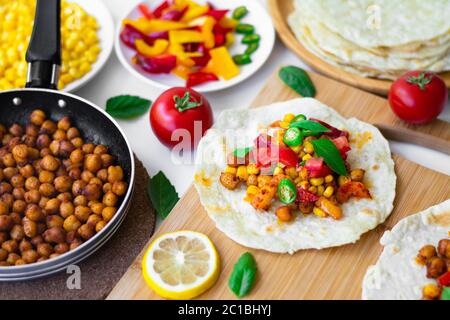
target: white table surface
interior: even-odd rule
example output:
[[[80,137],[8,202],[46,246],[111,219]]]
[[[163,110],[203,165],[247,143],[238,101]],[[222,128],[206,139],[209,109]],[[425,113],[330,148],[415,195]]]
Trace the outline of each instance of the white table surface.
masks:
[[[124,129],[134,151],[152,176],[161,170],[166,174],[176,188],[179,194],[183,195],[192,182],[193,172],[193,164],[173,164],[170,151],[161,145],[154,135],[150,127],[148,114],[135,120],[129,121],[119,121],[120,126]],[[147,85],[135,78],[124,69],[113,52],[110,59],[104,68],[91,82],[75,93],[104,108],[107,98],[121,94],[129,94],[142,96],[153,101],[158,97],[162,90]],[[237,86],[220,92],[205,95],[213,107],[216,116],[223,110],[231,108],[242,108],[248,106],[255,97],[271,74],[281,65],[293,64],[308,69],[308,67],[277,40],[273,53],[265,65],[254,76]],[[441,153],[413,145],[395,142],[391,142],[392,151],[410,160],[437,171],[450,175],[450,157]],[[117,27],[120,23],[119,19],[133,6],[142,1],[138,0],[93,0],[104,2],[111,12]],[[450,122],[450,106],[449,104],[441,118]],[[255,0],[265,4],[267,0]]]

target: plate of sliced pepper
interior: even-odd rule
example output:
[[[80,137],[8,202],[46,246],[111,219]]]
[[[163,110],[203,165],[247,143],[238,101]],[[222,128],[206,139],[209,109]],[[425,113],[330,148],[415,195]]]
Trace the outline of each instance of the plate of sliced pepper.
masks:
[[[177,86],[193,87],[200,92],[209,92],[225,89],[243,81],[256,72],[269,57],[275,43],[275,31],[270,17],[262,6],[257,1],[245,0],[234,1],[218,0],[209,1],[197,0],[164,0],[141,3],[124,16],[116,34],[116,52],[119,59],[126,69],[138,78],[150,84],[164,89]]]

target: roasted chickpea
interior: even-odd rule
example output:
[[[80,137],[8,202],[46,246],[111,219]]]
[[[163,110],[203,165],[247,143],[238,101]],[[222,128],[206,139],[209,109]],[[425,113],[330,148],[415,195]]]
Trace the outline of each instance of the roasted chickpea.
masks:
[[[23,135],[23,129],[19,124],[15,123],[9,129],[10,134],[11,134],[15,137],[19,137]]]
[[[97,223],[102,220],[101,216],[100,216],[96,214],[92,214],[94,215],[90,215],[86,223],[86,224],[90,226],[91,226],[94,230]]]
[[[41,197],[41,198],[38,204],[40,208],[44,209],[47,203],[50,199],[51,198],[45,197]]]
[[[111,192],[107,192],[103,197],[103,201],[102,201],[104,205],[108,207],[112,207],[116,206],[117,202],[118,202],[118,198],[114,193],[110,191]]]
[[[9,215],[13,222],[13,225],[20,225],[22,220],[22,215],[18,213],[14,212],[13,212]]]
[[[0,232],[0,245],[4,242],[8,240],[9,239],[9,235],[5,232]]]
[[[443,239],[439,241],[438,248],[438,253],[443,257],[450,259],[450,239]]]
[[[70,245],[69,247],[70,249],[68,250],[73,250],[80,246],[82,243],[83,242],[79,239],[74,240]]]
[[[33,245],[32,244],[29,240],[25,239],[23,239],[19,244],[19,251],[22,252],[33,249]]]
[[[70,244],[71,243],[75,241],[75,240],[79,238],[79,237],[76,231],[69,231],[71,232],[67,232],[66,237],[66,242]]]
[[[60,208],[61,202],[59,199],[55,198],[51,199],[46,203],[45,208],[44,208],[47,214],[56,214],[58,213]],[[49,218],[48,216],[47,219]],[[48,224],[48,219],[47,222]]]
[[[420,249],[419,253],[419,257],[426,261],[437,255],[436,248],[433,246],[431,245],[427,245]]]
[[[12,208],[13,212],[21,214],[22,213],[24,213],[27,205],[25,201],[23,200],[15,200]]]
[[[49,258],[49,259],[53,259],[61,255],[57,253],[54,253],[50,255]]]
[[[38,159],[40,155],[40,153],[38,149],[29,147],[28,150],[28,158],[34,160]],[[19,165],[21,165],[20,163]]]
[[[29,136],[35,137],[38,136],[39,132],[39,127],[31,123],[28,123],[25,128],[25,134]]]
[[[48,243],[61,243],[65,242],[66,235],[66,231],[63,228],[59,227],[54,227],[47,229],[43,234],[43,236],[44,240]]]
[[[88,144],[84,144],[82,147],[82,151],[86,154],[90,154],[94,152],[95,146],[95,145],[90,143]]]
[[[84,159],[84,154],[82,150],[80,149],[76,149],[72,151],[70,155],[70,159],[72,163],[82,163]]]
[[[21,187],[17,188],[14,188],[12,192],[13,197],[18,200],[24,200],[25,189]]]
[[[40,190],[30,190],[25,193],[24,196],[25,201],[30,204],[35,204],[39,203],[40,199],[41,199],[41,195],[39,191]]]
[[[72,143],[72,142],[65,140],[61,140],[59,146],[59,153],[58,153],[61,157],[68,158],[75,149],[75,147]]]
[[[39,206],[35,204],[32,204],[28,206],[26,210],[25,215],[28,219],[35,222],[39,222],[44,220],[45,219],[45,215],[42,210]]]
[[[113,186],[112,184],[108,182],[107,184],[106,182],[103,186],[103,188],[102,188],[104,193],[106,193],[112,191],[112,186]]]
[[[102,189],[103,183],[99,178],[95,177],[91,179],[90,179],[88,184],[95,184],[99,186],[101,191]]]
[[[46,134],[40,134],[37,138],[36,142],[36,146],[37,148],[42,150],[42,149],[50,147],[51,141],[50,137]]]
[[[80,133],[78,129],[74,127],[72,127],[67,130],[67,137],[70,141],[71,140],[75,138],[80,137]]]
[[[40,150],[40,157],[42,158],[46,156],[46,155],[50,155],[52,154],[50,149],[48,148],[44,148]]]
[[[64,218],[66,218],[74,214],[74,209],[75,209],[72,203],[68,201],[64,201],[66,202],[62,202],[59,209],[60,211],[60,215]]]
[[[10,235],[11,239],[15,240],[19,242],[24,239],[25,235],[24,230],[22,225],[14,225],[11,230],[10,233]]]
[[[4,134],[2,140],[2,144],[6,146],[7,146],[9,142],[13,139],[13,136],[10,134]]]
[[[36,143],[37,137],[32,136],[28,135],[26,135],[22,137],[22,141],[26,146],[30,148],[30,147],[34,147]]]
[[[29,250],[22,253],[22,259],[28,264],[33,263],[37,261],[39,257],[39,254],[34,250]]]
[[[25,181],[25,188],[28,190],[38,190],[38,189],[40,185],[39,179],[34,176],[30,176],[32,177],[28,177]]]
[[[82,138],[81,137],[78,137],[74,138],[70,140],[74,147],[77,148],[81,148],[83,146],[84,142]]]
[[[47,134],[52,135],[56,132],[57,128],[56,124],[53,121],[49,120],[45,120],[44,123],[42,123],[40,131],[40,133],[44,133]]]
[[[105,207],[102,211],[102,216],[105,221],[108,222],[111,220],[117,211],[117,208],[113,207]]]
[[[108,181],[111,183],[122,181],[124,176],[123,169],[119,166],[112,166],[108,167]]]
[[[71,201],[72,201],[73,197],[71,193],[69,192],[66,192],[58,194],[57,198],[62,202]]]
[[[43,183],[45,184],[41,184],[39,188],[39,192],[40,192],[42,196],[46,197],[50,197],[54,195],[56,191],[55,187],[52,184],[48,183]]]
[[[90,180],[94,177],[96,176],[91,172],[86,170],[81,173],[81,179],[87,183],[89,183]]]
[[[2,161],[3,159],[3,164],[7,167],[12,167],[16,166],[16,162],[12,154],[13,153],[8,153],[4,155]]]
[[[71,122],[69,118],[70,117],[65,116],[59,120],[57,124],[57,128],[62,130],[67,131],[71,126]]]
[[[6,260],[8,256],[8,252],[5,250],[1,248],[0,249],[0,261],[4,261]]]
[[[37,232],[37,223],[27,218],[24,218],[23,220],[23,224],[24,232],[27,237],[31,238],[35,237],[38,233]]]
[[[39,173],[39,182],[42,183],[53,183],[55,176],[54,172],[44,170]]]
[[[78,180],[74,182],[72,186],[72,191],[73,195],[78,196],[78,195],[82,195],[83,191],[87,184],[83,181],[82,180]]]
[[[7,215],[9,212],[9,207],[6,202],[0,201],[0,215]]]
[[[14,200],[14,198],[12,194],[10,193],[5,193],[0,196],[0,202],[6,203],[5,204],[9,207],[7,208],[11,208],[13,204]]]
[[[427,277],[435,279],[441,276],[441,275],[447,271],[445,259],[438,257],[432,257],[427,263]]]
[[[276,214],[279,220],[283,222],[288,222],[292,220],[292,214],[290,208],[287,206],[281,206],[283,207],[279,207],[276,211]]]
[[[97,215],[101,215],[102,214],[102,210],[103,210],[105,206],[104,207],[103,203],[97,202],[99,203],[95,203],[90,206],[91,209],[93,213]]]
[[[66,243],[58,243],[54,248],[54,249],[57,254],[63,254],[69,251],[70,248],[68,244]]]
[[[85,240],[87,240],[91,238],[95,233],[95,232],[94,228],[91,225],[85,224],[79,227],[78,231],[79,236]]]
[[[107,169],[102,169],[97,172],[97,178],[99,178],[102,182],[106,182],[108,178],[108,173]]]
[[[10,231],[13,226],[13,222],[10,216],[8,215],[0,215],[0,231],[2,232],[6,232]]]
[[[51,171],[57,171],[57,168],[58,170],[60,164],[58,160],[54,157],[50,155],[46,155],[48,156],[43,157],[40,163],[40,167],[44,170]]]
[[[55,188],[58,192],[62,193],[70,191],[72,186],[72,178],[69,176],[64,175],[56,178],[55,177],[54,184]]]
[[[28,157],[28,146],[24,144],[17,144],[12,150],[12,154],[16,162],[18,162],[26,160]]]
[[[92,211],[91,210],[89,207],[81,205],[75,207],[74,215],[76,216],[79,221],[83,222],[83,223],[87,221]]]
[[[63,140],[65,140],[67,137],[66,132],[60,129],[57,129],[53,135],[52,137],[53,139],[58,141]]]
[[[9,254],[18,252],[18,244],[16,240],[8,240],[2,243],[2,249],[6,250]]]
[[[85,168],[93,173],[95,173],[99,171],[102,167],[101,157],[99,155],[93,154],[89,154],[85,156],[84,164]]]
[[[75,198],[73,201],[74,205],[77,206],[87,206],[88,204],[88,200],[84,195],[80,195],[76,197]]]
[[[9,265],[16,265],[16,262],[20,260],[21,260],[21,259],[19,255],[15,253],[10,253],[8,256],[7,260],[5,261],[7,261]]]
[[[69,215],[64,221],[63,226],[64,230],[68,232],[72,231],[76,231],[81,225],[81,223],[77,218],[75,215]]]
[[[27,179],[28,178],[33,177],[35,171],[32,165],[30,164],[28,164],[24,166],[20,168],[19,167],[19,172],[23,177]]]
[[[78,180],[81,179],[81,169],[76,167],[72,167],[74,168],[70,168],[69,171],[68,175],[74,180]]]
[[[46,243],[42,243],[37,246],[37,251],[40,256],[45,257],[49,257],[54,251],[53,247],[50,244]]]
[[[15,188],[19,188],[24,187],[25,183],[25,180],[23,176],[19,174],[15,174],[15,175],[11,177],[10,181],[12,186]],[[17,168],[16,171],[17,173]]]
[[[95,229],[98,234],[105,226],[106,226],[107,222],[102,220],[103,221],[100,221],[96,224]]]
[[[102,155],[107,153],[108,151],[107,147],[103,145],[99,145],[95,146],[95,147],[93,151],[94,154]]]
[[[36,110],[35,110],[31,113],[30,118],[31,123],[37,126],[41,126],[44,122],[46,118],[44,111],[38,109]]]
[[[93,200],[97,200],[101,197],[102,191],[102,187],[98,184],[88,184],[85,188],[83,192],[83,194],[87,200],[91,201]]]
[[[13,167],[10,167],[3,169],[3,174],[5,179],[11,180],[14,175],[17,175],[18,171],[18,169]]]
[[[127,183],[122,181],[117,181],[119,182],[114,182],[112,188],[112,192],[113,192],[118,196],[122,196],[126,193],[127,189]]]

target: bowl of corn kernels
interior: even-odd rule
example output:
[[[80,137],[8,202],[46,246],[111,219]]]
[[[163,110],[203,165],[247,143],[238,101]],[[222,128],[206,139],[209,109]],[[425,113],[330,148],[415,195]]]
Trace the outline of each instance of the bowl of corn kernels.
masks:
[[[83,0],[61,0],[61,43],[62,61],[58,89],[69,92],[78,89],[94,77],[104,65],[111,54],[114,38],[114,26],[112,18],[108,10],[101,1]],[[33,28],[36,0],[15,0],[13,1],[0,1],[0,91],[24,87],[26,80],[27,66],[25,56]]]

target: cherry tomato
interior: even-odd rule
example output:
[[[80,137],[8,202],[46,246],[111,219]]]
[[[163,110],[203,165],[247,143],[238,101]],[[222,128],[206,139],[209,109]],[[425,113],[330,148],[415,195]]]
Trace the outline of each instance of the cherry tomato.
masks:
[[[159,96],[153,104],[150,114],[150,122],[153,131],[161,143],[170,148],[172,148],[180,143],[186,143],[187,136],[184,135],[188,132],[190,135],[190,142],[191,149],[194,149],[203,135],[213,125],[213,114],[209,103],[204,96],[192,89],[181,87],[175,87],[166,91]],[[197,127],[194,122],[198,122]],[[171,136],[175,133],[174,137]]]
[[[407,73],[394,82],[390,90],[389,96],[389,100],[392,110],[398,117],[407,122],[413,124],[424,124],[429,122],[438,117],[444,109],[448,100],[448,90],[443,80],[433,73],[429,72],[413,71]]]

